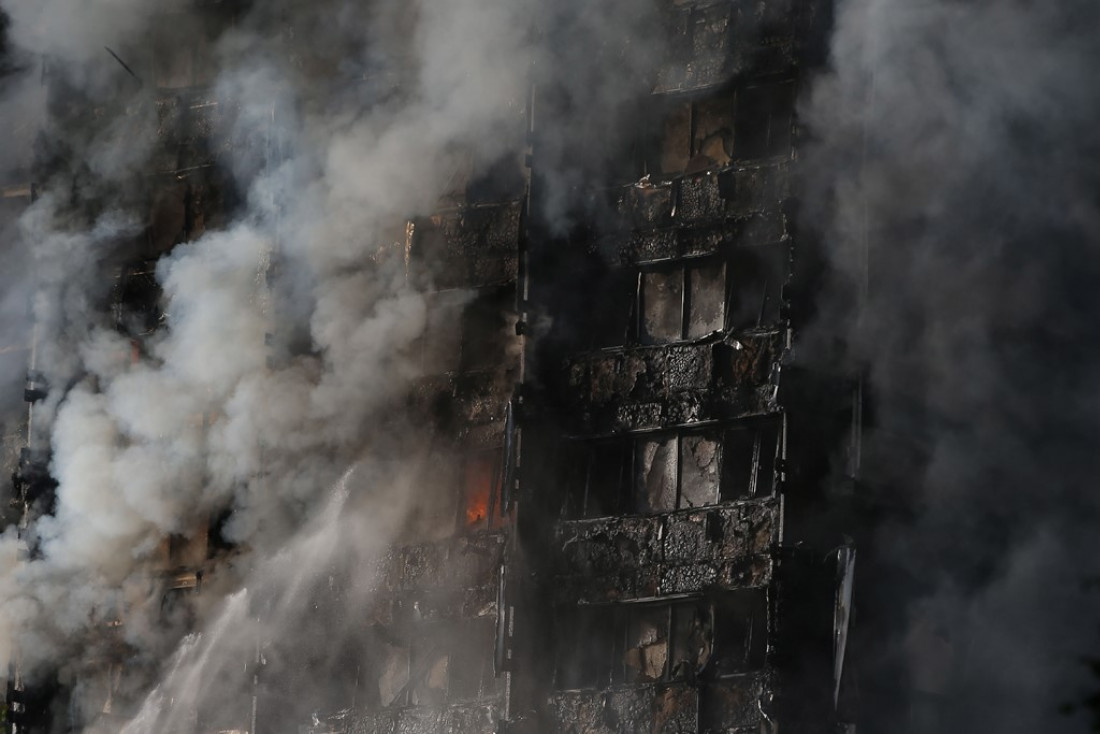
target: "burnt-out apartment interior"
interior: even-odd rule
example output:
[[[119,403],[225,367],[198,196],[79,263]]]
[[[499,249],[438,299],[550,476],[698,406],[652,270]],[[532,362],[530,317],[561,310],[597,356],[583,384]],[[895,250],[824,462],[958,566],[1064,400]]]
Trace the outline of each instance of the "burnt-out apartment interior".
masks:
[[[428,326],[412,348],[421,372],[406,402],[422,425],[431,465],[447,467],[430,506],[419,508],[413,542],[392,547],[378,562],[342,676],[317,701],[297,701],[295,676],[309,674],[309,660],[279,661],[279,640],[258,640],[256,658],[243,664],[251,690],[232,721],[195,712],[191,729],[206,732],[611,734],[621,732],[853,732],[861,713],[852,647],[857,525],[853,513],[862,413],[856,380],[809,369],[790,358],[812,313],[820,263],[813,234],[799,231],[799,91],[822,59],[830,8],[821,0],[669,0],[653,16],[654,51],[630,79],[625,97],[592,104],[569,78],[531,86],[525,112],[515,120],[516,156],[459,165],[434,213],[395,223],[387,246],[402,252],[408,280],[427,290]],[[242,4],[210,1],[186,16],[196,42],[188,46],[110,51],[119,84],[156,88],[147,124],[157,126],[157,148],[134,196],[147,216],[143,230],[122,246],[98,300],[132,347],[118,360],[141,360],[146,338],[163,326],[155,261],[232,218],[241,201],[241,172],[224,166],[224,146],[252,146],[258,169],[279,156],[278,133],[240,141],[224,128],[233,101],[217,96],[206,47]],[[8,676],[7,723],[9,732],[116,731],[138,704],[114,682],[128,662],[120,615],[103,628],[102,654],[74,678],[23,680],[17,661]],[[167,539],[149,570],[165,615],[186,629],[190,606],[233,551],[217,513],[201,526]],[[21,527],[52,508],[48,450],[30,427],[13,476],[15,502],[6,520]],[[94,174],[68,158],[57,133],[40,135],[29,185],[4,190],[5,201],[30,202],[38,189]],[[53,130],[119,114],[57,82],[45,64],[46,114]],[[66,385],[47,385],[31,351],[25,395],[31,424],[37,404]],[[271,334],[271,365],[296,348],[293,337]],[[317,592],[318,609],[340,590],[331,578]],[[542,33],[568,32],[568,22],[549,17]],[[193,430],[204,431],[219,416],[196,415]],[[81,707],[57,703],[80,687]],[[257,271],[281,266],[277,251]],[[74,197],[73,210],[97,205]]]

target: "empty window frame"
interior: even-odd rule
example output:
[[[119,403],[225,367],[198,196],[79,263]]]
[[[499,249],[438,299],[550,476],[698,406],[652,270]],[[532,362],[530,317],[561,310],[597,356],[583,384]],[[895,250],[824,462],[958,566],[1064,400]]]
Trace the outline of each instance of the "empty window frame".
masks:
[[[515,340],[515,319],[514,302],[515,294],[513,288],[496,288],[481,291],[467,306],[462,314],[461,337],[461,354],[460,369],[464,372],[484,371],[496,368],[505,363],[507,347]]]
[[[727,300],[726,265],[725,261],[707,261],[702,263],[640,272],[638,289],[640,322],[639,332],[642,343],[657,344],[698,338],[723,328]]]
[[[695,100],[679,99],[662,103],[652,111],[651,131],[647,146],[645,173],[666,178],[727,166],[732,161],[734,134],[734,95],[729,89],[710,93]]]
[[[495,619],[478,619],[462,623],[451,641],[451,664],[448,670],[448,701],[455,702],[479,700],[496,694],[499,689],[498,682],[495,676],[494,661]]]
[[[632,270],[616,270],[601,278],[587,294],[582,293],[581,297],[586,299],[577,310],[576,323],[581,325],[576,332],[587,333],[588,342],[585,346],[596,349],[625,346],[634,338],[632,325],[636,322],[637,294],[637,272]]]
[[[733,128],[734,112],[733,94],[729,91],[723,91],[697,100],[693,107],[692,141],[691,141],[693,160],[688,173],[715,167],[724,167],[730,164],[733,154]]]
[[[693,599],[670,602],[581,607],[556,615],[558,622],[555,685],[558,690],[602,688],[613,685],[692,679],[702,676],[725,676],[758,670],[764,666],[767,651],[768,609],[766,590],[757,588],[722,593],[711,599]]]
[[[392,631],[374,631],[369,649],[372,656],[366,667],[376,679],[377,697],[368,694],[367,699],[382,707],[398,707],[408,705],[424,705],[431,706],[484,699],[497,694],[499,690],[493,667],[494,620],[489,619],[462,620],[453,624],[420,626],[396,636]]]
[[[450,652],[444,635],[438,633],[418,635],[411,640],[410,684],[408,692],[410,705],[435,706],[443,704],[447,697],[448,672],[450,665]]]
[[[737,91],[734,131],[734,158],[742,160],[785,155],[790,153],[796,88],[793,80],[748,86]]]
[[[721,456],[721,444],[717,436],[710,434],[684,433],[675,435],[639,438],[634,444],[635,511],[645,514],[666,512],[716,504],[720,500],[719,487]]]
[[[623,120],[636,121],[648,119],[647,98],[631,97],[624,99],[597,99],[594,104],[575,105],[572,93],[561,94],[565,89],[543,89],[540,102],[548,110],[558,110],[548,114],[567,114],[573,128],[582,134],[563,136],[549,128],[536,130],[536,145],[541,160],[557,161],[561,171],[568,172],[571,180],[587,181],[602,185],[628,184],[638,181],[647,171],[650,131],[645,123],[630,125],[620,124]]]
[[[570,613],[555,615],[556,632],[555,688],[564,690],[606,687],[611,681],[613,652],[615,648],[615,638],[616,622],[613,609],[606,607],[589,607],[574,609]]]
[[[776,461],[781,458],[782,445],[781,441],[782,425],[779,421],[767,421],[729,429],[723,434],[722,449],[721,501],[726,502],[768,496],[774,493]]]
[[[470,292],[463,290],[444,290],[427,295],[427,314],[424,334],[412,345],[424,374],[438,375],[457,371],[461,365],[462,353],[462,334],[463,312],[470,299]]]
[[[669,678],[681,680],[695,677],[705,672],[712,657],[715,625],[713,603],[680,603],[672,606],[671,611]]]
[[[444,290],[429,294],[426,325],[423,335],[414,343],[413,348],[424,374],[436,375],[459,371],[474,372],[496,368],[504,362],[509,340],[515,338],[512,331],[514,320],[514,291],[508,288],[476,292],[465,289]]]
[[[616,439],[596,442],[567,442],[561,445],[559,455],[560,479],[565,490],[563,495],[562,512],[563,517],[576,519],[609,516],[630,512],[630,490],[632,483],[630,470],[633,445],[628,441]]]
[[[669,657],[669,629],[670,607],[666,605],[635,605],[616,610],[616,641],[620,646],[616,653],[612,671],[613,682],[631,683],[641,683],[661,680],[667,678]]]
[[[122,333],[136,337],[147,336],[158,328],[163,318],[160,308],[161,290],[155,274],[156,265],[154,261],[146,260],[127,267],[119,276],[112,295],[112,308],[115,317],[116,327]]]
[[[752,588],[723,593],[716,598],[713,604],[713,626],[714,630],[712,660],[713,671],[716,676],[733,675],[758,670],[764,665],[767,649],[769,625],[768,621],[769,609],[766,589]]]
[[[674,176],[682,174],[687,168],[692,155],[691,145],[692,135],[692,103],[683,100],[663,109],[655,126],[656,139],[651,143],[650,157],[647,163],[647,173]]]
[[[722,430],[690,430],[587,442],[565,442],[561,448],[562,517],[573,519],[591,518],[633,513],[653,514],[771,495],[774,491],[775,465],[780,449],[781,422],[769,419]]]
[[[580,607],[556,616],[558,624],[555,676],[555,687],[562,690],[604,688],[611,685],[644,683],[668,679],[671,606],[667,604],[633,605]]]
[[[784,287],[789,273],[790,249],[784,242],[739,249],[724,258],[711,258],[624,272],[608,278],[605,293],[608,306],[595,307],[585,324],[591,348],[619,347],[636,341],[646,344],[662,344],[702,338],[718,330],[740,331],[771,327],[783,318]]]
[[[652,111],[651,131],[647,145],[645,173],[670,177],[724,167],[734,162],[789,154],[791,148],[796,88],[793,80],[752,84],[735,90],[729,88],[709,93],[692,101],[680,100],[664,103]],[[776,11],[774,20],[780,25],[787,20],[782,11]]]
[[[728,262],[729,282],[725,314],[725,328],[735,332],[768,327],[778,323],[783,317],[784,286],[787,280],[790,266],[790,248],[784,242],[764,246],[740,249],[731,254]]]
[[[407,705],[410,674],[410,648],[406,641],[389,636],[380,639],[372,649],[377,655],[373,671],[376,677],[377,699],[380,708]],[[368,699],[373,697],[368,694]]]

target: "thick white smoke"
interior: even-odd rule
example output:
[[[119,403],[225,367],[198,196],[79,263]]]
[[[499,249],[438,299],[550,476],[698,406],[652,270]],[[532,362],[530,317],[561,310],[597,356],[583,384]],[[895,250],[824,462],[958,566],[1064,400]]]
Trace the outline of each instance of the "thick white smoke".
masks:
[[[300,624],[309,585],[333,564],[359,563],[396,536],[422,491],[425,436],[415,433],[402,409],[402,394],[420,368],[407,349],[425,330],[426,299],[407,278],[403,237],[405,218],[430,213],[464,157],[482,168],[520,145],[530,57],[528,4],[494,0],[407,3],[260,3],[203,51],[218,63],[214,96],[224,111],[220,165],[235,173],[246,197],[231,223],[175,248],[156,263],[166,326],[148,338],[139,357],[99,306],[110,286],[110,266],[124,258],[143,225],[141,180],[158,145],[148,60],[161,50],[142,47],[194,22],[190,3],[9,1],[10,39],[30,78],[47,64],[55,90],[71,89],[73,110],[51,110],[46,138],[62,148],[61,165],[22,219],[22,243],[36,275],[37,366],[53,385],[49,398],[35,406],[37,440],[51,449],[51,474],[58,480],[56,509],[17,537],[14,528],[1,541],[0,616],[27,675],[62,664],[75,671],[95,660],[103,627],[129,609],[122,632],[132,647],[136,690],[149,682],[181,631],[153,624],[149,584],[150,560],[167,534],[187,534],[227,507],[233,510],[224,530],[240,551],[207,586],[206,602],[217,608],[217,589],[237,591],[193,653],[181,649],[165,682],[173,701],[193,695],[196,675],[208,686],[222,666],[239,661],[241,641],[278,638]],[[279,600],[258,629],[253,608],[257,595]],[[157,724],[135,722],[134,731],[167,730]],[[22,561],[18,548],[29,541],[36,554]],[[339,640],[344,622],[333,618],[329,633]],[[115,50],[143,87],[104,48]],[[285,343],[305,335],[306,349]],[[108,123],[94,122],[104,106]]]

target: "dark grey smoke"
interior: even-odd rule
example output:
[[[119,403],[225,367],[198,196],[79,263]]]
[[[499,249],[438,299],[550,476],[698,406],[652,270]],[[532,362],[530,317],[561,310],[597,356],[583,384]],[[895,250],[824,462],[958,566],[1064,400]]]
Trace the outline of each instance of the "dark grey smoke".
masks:
[[[1084,713],[1059,713],[1096,685],[1080,659],[1100,649],[1100,595],[1085,588],[1100,568],[1097,516],[1100,509],[1100,332],[1100,101],[1094,76],[1100,65],[1100,6],[1090,0],[1043,3],[1018,0],[848,0],[838,3],[830,72],[818,79],[802,113],[816,138],[807,165],[810,224],[823,227],[835,277],[814,329],[819,336],[848,323],[847,358],[866,371],[871,409],[862,476],[885,520],[873,538],[884,586],[863,591],[868,660],[862,702],[873,730],[1067,732],[1087,729]],[[809,339],[804,359],[825,359],[824,340]],[[868,275],[865,301],[858,307],[865,271]]]

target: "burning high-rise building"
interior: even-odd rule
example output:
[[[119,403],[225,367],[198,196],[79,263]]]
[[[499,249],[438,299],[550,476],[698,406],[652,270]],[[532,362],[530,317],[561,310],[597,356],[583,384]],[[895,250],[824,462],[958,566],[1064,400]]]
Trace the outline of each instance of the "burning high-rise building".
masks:
[[[881,487],[939,482],[968,498],[952,448],[967,442],[942,399],[917,394],[951,370],[914,367],[890,317],[929,354],[960,345],[934,309],[920,310],[907,278],[944,275],[934,259],[905,261],[890,248],[936,228],[950,201],[913,209],[952,180],[942,158],[954,138],[908,86],[933,75],[887,16],[963,58],[945,17],[976,33],[986,26],[940,0],[904,12],[887,0],[684,0],[535,3],[525,0],[92,2],[0,0],[7,15],[2,120],[12,141],[1,157],[0,232],[4,238],[3,315],[30,303],[30,316],[0,326],[0,358],[28,367],[18,416],[2,424],[13,484],[0,543],[0,622],[8,668],[7,731],[353,734],[684,734],[956,730],[974,721],[1002,649],[959,621],[1029,574],[1002,541],[991,561],[923,574],[909,565],[955,529],[948,492],[929,503]],[[919,136],[882,111],[883,97],[927,123]],[[943,86],[970,87],[958,61]],[[1047,512],[1043,522],[1073,538],[1072,525]],[[978,405],[969,387],[950,393],[961,405]],[[894,139],[933,151],[900,156]]]
[[[368,250],[341,264],[422,301],[416,337],[390,347],[413,379],[392,385],[391,416],[362,417],[388,426],[401,445],[385,448],[412,498],[389,542],[379,544],[364,567],[333,555],[297,583],[311,589],[292,629],[281,628],[283,572],[245,570],[258,542],[233,526],[241,497],[195,503],[127,573],[109,608],[96,602],[68,660],[25,660],[31,643],[16,633],[9,693],[10,731],[157,731],[686,731],[831,730],[839,721],[855,551],[837,535],[803,548],[820,470],[834,449],[804,428],[798,375],[780,375],[797,332],[797,264],[806,245],[796,234],[792,194],[799,136],[794,104],[805,72],[819,56],[828,8],[810,3],[703,2],[644,9],[643,18],[599,38],[593,61],[619,77],[610,99],[590,99],[584,81],[540,68],[569,65],[555,39],[602,30],[552,12],[531,15],[527,29],[550,40],[547,53],[521,74],[527,91],[492,116],[501,143],[488,149],[446,140],[434,201],[385,208],[367,224]],[[110,395],[112,378],[149,369],[172,373],[174,359],[220,362],[225,353],[181,354],[168,345],[186,328],[169,300],[177,284],[163,262],[261,208],[271,225],[261,243],[235,265],[252,281],[245,304],[263,327],[263,371],[296,370],[325,352],[302,326],[292,193],[265,182],[295,160],[295,124],[356,92],[385,108],[415,85],[416,62],[396,56],[391,66],[346,74],[342,47],[315,47],[305,18],[284,19],[282,48],[307,84],[337,88],[284,104],[278,82],[267,104],[238,100],[216,54],[256,10],[224,2],[154,12],[149,36],[109,49],[94,62],[106,77],[93,100],[64,58],[40,59],[48,100],[32,190],[53,197],[52,212],[74,236],[122,208],[134,217],[103,236],[94,268],[110,282],[87,290],[83,329],[113,328],[99,365],[56,369],[42,346],[81,348],[69,313],[40,315],[26,392],[31,420],[58,421],[71,390]],[[48,564],[54,549],[34,528],[59,512],[58,428],[30,429],[14,481],[29,563]],[[237,669],[207,662],[198,637],[164,659],[128,629],[147,625],[172,640],[189,630],[218,641],[210,605],[236,583],[249,587],[241,600]],[[138,178],[111,187],[104,174],[72,157],[73,140],[127,131],[138,137],[156,133],[116,176]],[[191,412],[181,426],[200,444],[222,434],[233,406],[222,403]],[[277,447],[260,445],[252,492],[266,492]],[[195,491],[218,469],[209,467],[185,478],[179,492]],[[192,690],[176,691],[175,668],[191,666]],[[417,9],[397,10],[393,26],[415,28]],[[123,432],[111,441],[120,452],[136,440]]]

